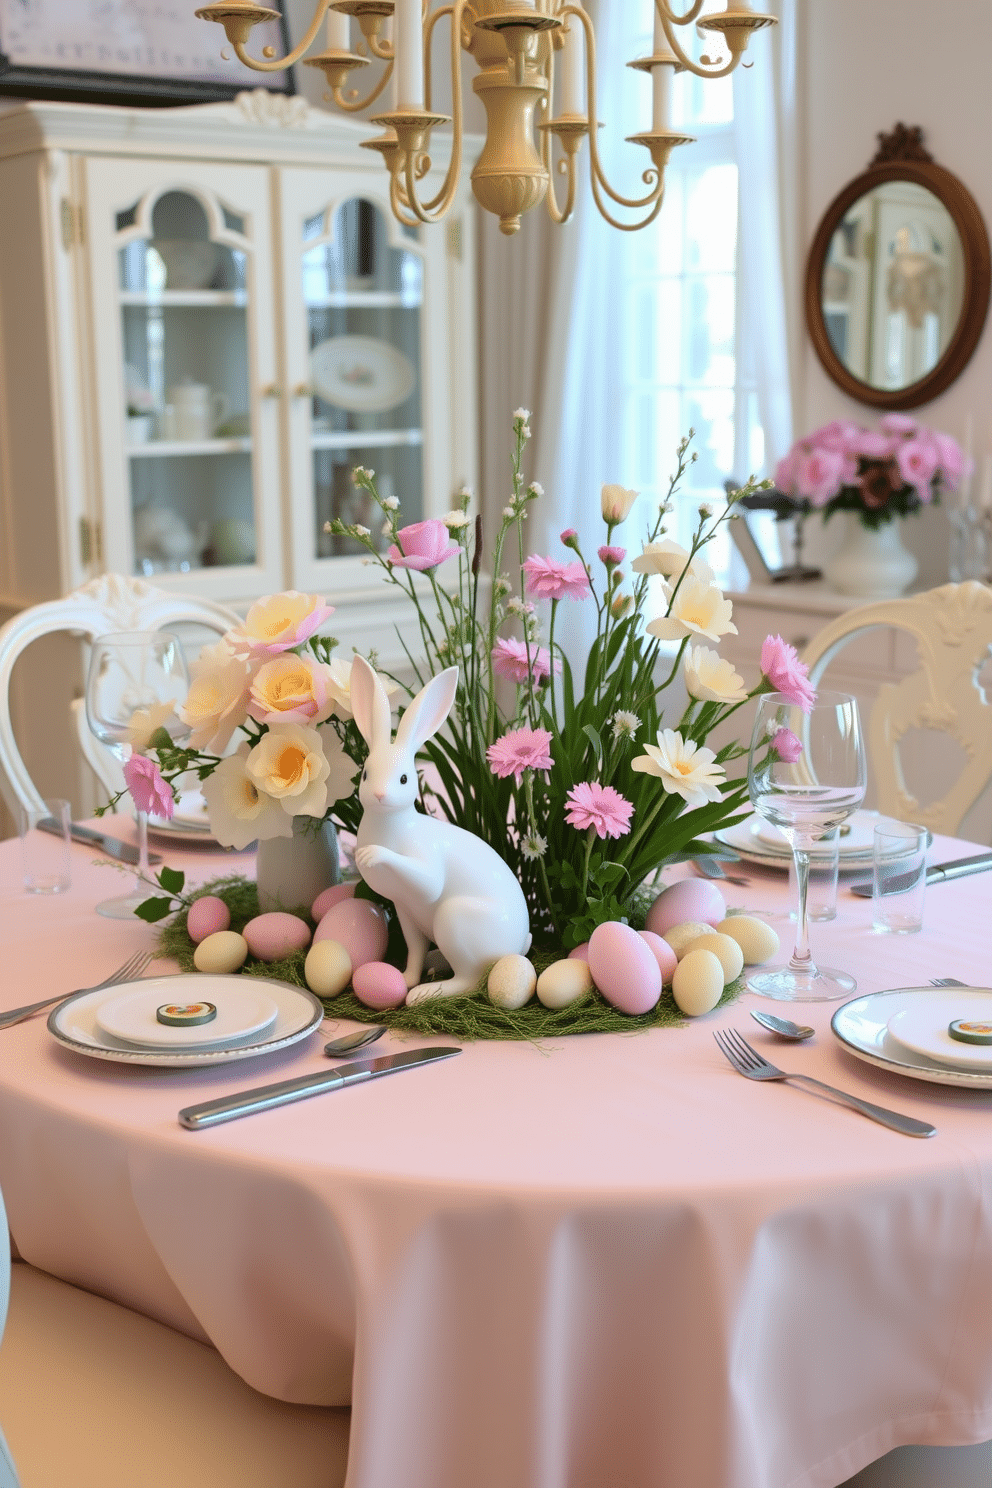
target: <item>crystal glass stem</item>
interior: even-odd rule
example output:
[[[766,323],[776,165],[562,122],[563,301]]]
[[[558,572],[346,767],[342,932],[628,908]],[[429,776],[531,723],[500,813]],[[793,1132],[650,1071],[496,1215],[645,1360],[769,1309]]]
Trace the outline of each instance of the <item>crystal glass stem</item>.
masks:
[[[807,910],[810,857],[809,843],[797,837],[793,844],[793,852],[798,890],[796,943],[790,963],[790,969],[795,972],[807,974],[816,972],[810,949]]]

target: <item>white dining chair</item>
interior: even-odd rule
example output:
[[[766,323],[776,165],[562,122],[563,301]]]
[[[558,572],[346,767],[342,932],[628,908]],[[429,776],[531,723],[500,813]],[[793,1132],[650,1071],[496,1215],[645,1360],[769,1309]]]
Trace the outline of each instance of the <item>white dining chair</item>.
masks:
[[[0,1195],[0,1342],[2,1342],[8,1309],[9,1300],[11,1267],[9,1237],[2,1197]],[[19,1488],[18,1476],[2,1431],[0,1429],[0,1488]]]
[[[0,629],[0,792],[16,817],[18,805],[39,810],[43,801],[14,738],[10,694],[15,663],[31,644],[43,637],[64,631],[91,640],[113,631],[166,629],[172,627],[195,626],[220,635],[240,621],[238,615],[218,603],[158,589],[140,580],[108,573],[63,598],[33,606],[18,613]],[[90,734],[86,725],[85,710],[77,704],[73,710],[75,730],[85,757],[109,795],[123,786],[119,765]]]
[[[870,770],[881,813],[901,820],[918,822],[937,832],[955,836],[962,821],[992,778],[992,706],[986,699],[979,673],[992,652],[992,590],[977,582],[945,585],[917,595],[867,604],[842,615],[818,633],[802,653],[812,681],[818,686],[829,664],[852,639],[878,627],[894,627],[917,642],[918,667],[897,683],[883,683],[871,708],[868,732]],[[940,731],[955,740],[966,761],[945,783],[941,796],[922,805],[907,785],[901,752],[903,741],[915,730]]]

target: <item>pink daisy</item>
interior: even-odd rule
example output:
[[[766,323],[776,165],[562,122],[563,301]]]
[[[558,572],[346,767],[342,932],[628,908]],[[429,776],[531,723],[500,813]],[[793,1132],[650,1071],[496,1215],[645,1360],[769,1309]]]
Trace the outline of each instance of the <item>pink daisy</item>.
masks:
[[[532,554],[525,562],[523,566],[527,579],[526,586],[527,592],[541,598],[556,600],[567,598],[583,599],[589,596],[589,582],[583,565],[579,562],[566,563]]]
[[[521,685],[528,680],[528,667],[535,683],[541,683],[551,675],[551,661],[548,649],[531,645],[529,665],[526,642],[515,638],[500,638],[492,653],[493,669],[496,674]],[[554,670],[556,674],[562,672],[561,662],[555,659]]]
[[[761,669],[774,691],[778,692],[809,713],[816,700],[816,691],[809,682],[808,669],[799,659],[796,649],[778,636],[768,635],[763,643],[761,654]]]
[[[141,812],[171,819],[174,812],[174,800],[172,792],[162,776],[158,764],[139,753],[133,753],[123,767],[124,779],[136,807]]]
[[[581,831],[594,826],[598,837],[618,838],[629,833],[631,817],[634,810],[634,806],[613,788],[592,782],[576,785],[567,793],[568,808],[566,812],[566,822]]]
[[[487,759],[494,774],[501,779],[514,774],[518,787],[521,783],[524,770],[531,769],[549,771],[554,765],[549,751],[552,735],[549,730],[520,728],[508,732],[487,749]]]
[[[618,546],[611,546],[603,545],[598,550],[598,556],[601,562],[610,565],[618,565],[623,562],[626,555],[626,548]]]

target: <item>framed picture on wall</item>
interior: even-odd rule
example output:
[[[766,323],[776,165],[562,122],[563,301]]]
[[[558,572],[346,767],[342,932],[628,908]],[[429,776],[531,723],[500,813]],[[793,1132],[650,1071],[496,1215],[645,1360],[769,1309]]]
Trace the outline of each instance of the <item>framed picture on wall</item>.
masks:
[[[263,86],[273,92],[293,93],[292,70],[260,75],[237,61],[220,26],[195,18],[196,0],[0,0],[0,96],[147,106],[163,106],[232,99],[238,92]],[[251,31],[251,54],[261,56],[263,47],[272,46],[280,56],[289,48],[285,16],[278,21],[262,22]],[[277,0],[269,6],[282,9]]]

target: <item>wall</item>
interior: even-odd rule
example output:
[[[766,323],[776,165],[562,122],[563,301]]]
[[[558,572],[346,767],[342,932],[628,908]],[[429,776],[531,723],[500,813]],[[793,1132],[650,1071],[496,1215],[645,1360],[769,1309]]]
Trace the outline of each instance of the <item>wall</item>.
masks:
[[[987,135],[987,65],[992,46],[992,7],[987,0],[961,0],[946,9],[918,0],[800,0],[800,88],[804,101],[800,212],[803,252],[807,251],[823,212],[842,187],[867,166],[875,151],[875,135],[899,122],[922,125],[927,145],[937,162],[961,178],[977,201],[988,226],[992,221],[992,158]],[[992,328],[987,324],[972,361],[947,393],[916,411],[922,419],[963,440],[968,414],[973,418],[975,460],[992,451]],[[797,434],[838,416],[876,422],[875,412],[850,400],[827,377],[806,338],[801,375],[802,395],[795,419]],[[930,511],[907,523],[906,539],[919,556],[921,587],[947,582],[948,525],[942,512]]]

